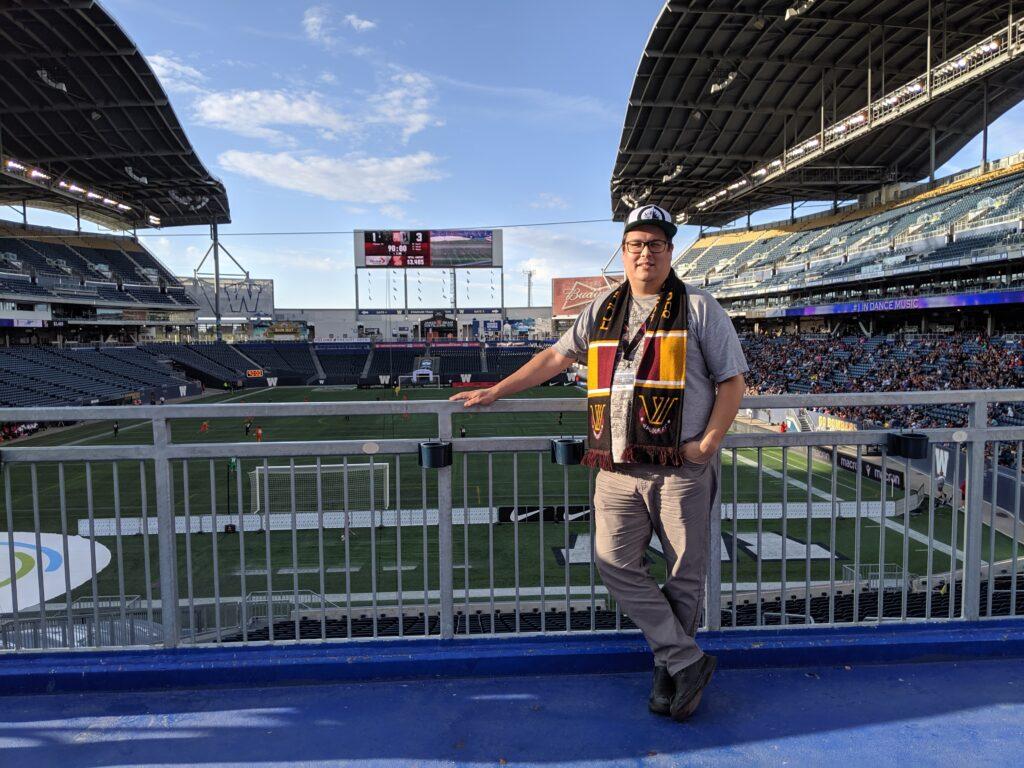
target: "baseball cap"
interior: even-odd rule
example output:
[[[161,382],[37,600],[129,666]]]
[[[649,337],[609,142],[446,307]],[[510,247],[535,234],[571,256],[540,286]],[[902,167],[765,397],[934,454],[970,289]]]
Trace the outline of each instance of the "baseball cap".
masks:
[[[656,226],[663,230],[670,242],[678,230],[669,212],[656,205],[650,204],[635,208],[629,213],[624,230],[624,234],[645,225],[651,225]]]

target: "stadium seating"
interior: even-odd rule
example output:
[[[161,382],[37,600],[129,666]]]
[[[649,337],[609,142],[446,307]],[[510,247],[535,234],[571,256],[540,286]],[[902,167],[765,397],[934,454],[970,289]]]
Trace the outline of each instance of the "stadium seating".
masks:
[[[124,402],[128,399],[145,399],[149,397],[178,397],[182,386],[188,386],[187,380],[167,365],[163,365],[135,348],[110,348],[104,349],[23,347],[0,350],[0,403],[6,406],[75,405]]]
[[[1017,230],[1024,213],[1024,168],[1017,166],[971,180],[967,185],[962,180],[887,205],[848,210],[829,216],[810,217],[790,223],[779,223],[748,231],[725,232],[700,238],[677,261],[676,268],[681,277],[694,284],[706,286],[721,298],[734,298],[784,285],[796,286],[824,281],[846,280],[882,264],[934,262],[963,257],[976,250],[1024,242]]]
[[[327,384],[353,385],[357,383],[362,373],[371,350],[369,344],[359,345],[322,343],[314,345],[315,353],[327,377]]]
[[[786,623],[798,625],[870,621],[879,615],[879,594],[877,589],[864,589],[857,594],[855,607],[853,593],[847,589],[831,598],[826,594],[789,598],[785,604]],[[566,610],[553,607],[544,613],[522,612],[517,616],[514,612],[497,610],[493,613],[478,610],[468,615],[457,609],[455,619],[456,634],[484,634],[540,631],[542,624],[549,631],[566,631]],[[882,590],[882,618],[925,618],[930,603],[931,616],[961,616],[961,605],[950,597],[962,594],[962,582],[958,579],[951,590],[937,579],[931,591],[909,591],[904,615],[903,591],[895,589]],[[424,634],[423,616],[405,615],[401,621],[396,617],[353,616],[350,625],[348,618],[327,619],[324,626],[327,637],[417,636]],[[782,624],[782,603],[779,598],[762,600],[760,606],[751,595],[734,607],[724,607],[721,616],[721,627],[773,626]],[[981,581],[980,603],[986,606],[992,590],[992,616],[1024,615],[1024,575],[1017,575],[1017,589],[1011,592],[1011,576]],[[631,619],[612,610],[596,609],[591,617],[591,610],[573,610],[568,617],[570,628],[577,631],[635,629]],[[274,638],[294,640],[297,625],[299,638],[315,640],[321,639],[321,622],[314,618],[303,618],[297,622],[291,618],[274,622]],[[266,641],[269,637],[269,626],[248,629],[246,637],[249,641]],[[427,634],[439,634],[439,623],[436,616],[430,618]],[[225,638],[225,642],[240,642],[243,638],[240,634]]]
[[[517,346],[513,347],[501,346],[488,346],[486,350],[487,367],[488,373],[497,378],[503,378],[513,373],[535,355],[540,350],[532,346]]]
[[[386,375],[395,379],[399,376],[411,374],[414,368],[416,358],[427,354],[426,344],[399,347],[383,346],[376,346],[373,352],[367,378],[372,381],[377,380],[382,375]]]
[[[278,385],[311,383],[319,377],[309,344],[301,342],[251,342],[238,344],[237,347],[248,357],[260,365],[267,372],[278,378]]]
[[[178,364],[191,376],[200,380],[209,385],[219,387],[227,383],[236,383],[245,378],[245,368],[235,364],[245,364],[245,360],[236,351],[228,349],[228,354],[233,355],[234,359],[225,356],[229,365],[225,365],[213,356],[220,354],[207,348],[218,346],[227,347],[222,343],[214,344],[185,345],[164,343],[165,344],[146,344],[141,347],[158,359],[166,359]],[[196,348],[205,349],[208,354],[201,354]]]
[[[140,244],[129,239],[84,235],[66,231],[34,227],[28,228],[0,225],[0,290],[26,295],[89,298],[104,301],[195,308],[195,304],[175,277]]]
[[[439,373],[443,381],[449,381],[453,378],[457,380],[461,375],[468,374],[477,379],[482,370],[482,364],[481,351],[479,345],[471,348],[459,348],[447,347],[435,349],[434,353],[440,362]]]

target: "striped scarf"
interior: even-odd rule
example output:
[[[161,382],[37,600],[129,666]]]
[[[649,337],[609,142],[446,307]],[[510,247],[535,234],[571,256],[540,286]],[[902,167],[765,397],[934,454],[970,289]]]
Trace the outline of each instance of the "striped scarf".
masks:
[[[683,454],[680,446],[687,340],[687,298],[685,286],[671,270],[658,296],[654,310],[645,323],[634,387],[627,422],[627,440],[623,458],[625,462],[680,466]],[[622,339],[631,297],[629,283],[625,282],[605,299],[591,328],[587,354],[588,370],[588,439],[583,464],[607,469],[613,469],[610,405],[612,381],[622,348],[629,341]]]

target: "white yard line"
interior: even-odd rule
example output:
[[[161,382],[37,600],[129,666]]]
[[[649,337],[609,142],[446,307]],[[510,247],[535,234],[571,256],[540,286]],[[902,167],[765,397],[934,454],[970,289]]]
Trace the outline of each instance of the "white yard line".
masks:
[[[65,443],[65,445],[78,445],[112,435],[112,430],[110,431],[85,437]],[[230,402],[243,399],[253,394],[263,390],[251,390],[223,400],[218,400],[217,404]],[[121,429],[120,432],[126,432],[133,429],[150,426],[150,421],[141,421],[138,423],[129,425]]]
[[[929,541],[925,535],[886,518],[884,523],[888,529],[893,530],[910,537],[914,541],[928,545]],[[932,540],[932,546],[936,550],[950,557],[953,553],[953,549],[937,540]],[[762,461],[762,471],[766,474],[777,479],[783,479],[783,473],[764,466]],[[806,484],[788,475],[787,481],[796,488],[804,491],[808,490]],[[824,500],[831,501],[831,496],[824,491],[812,487],[810,492]],[[737,453],[737,460],[749,466],[757,467],[757,462],[747,457]],[[964,561],[965,557],[963,550],[957,550],[957,557]]]

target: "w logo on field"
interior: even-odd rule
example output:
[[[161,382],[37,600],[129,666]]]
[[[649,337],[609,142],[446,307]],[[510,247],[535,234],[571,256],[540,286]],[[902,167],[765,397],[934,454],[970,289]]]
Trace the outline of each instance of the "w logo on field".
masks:
[[[468,383],[471,381],[472,375],[467,373],[462,373],[464,374],[460,374],[461,381],[464,383]]]
[[[273,387],[277,386],[278,378],[274,377],[269,377],[265,380],[267,381],[267,386],[269,387]]]
[[[383,375],[379,375],[379,384],[386,385],[390,383],[390,375],[386,374],[381,374]]]

